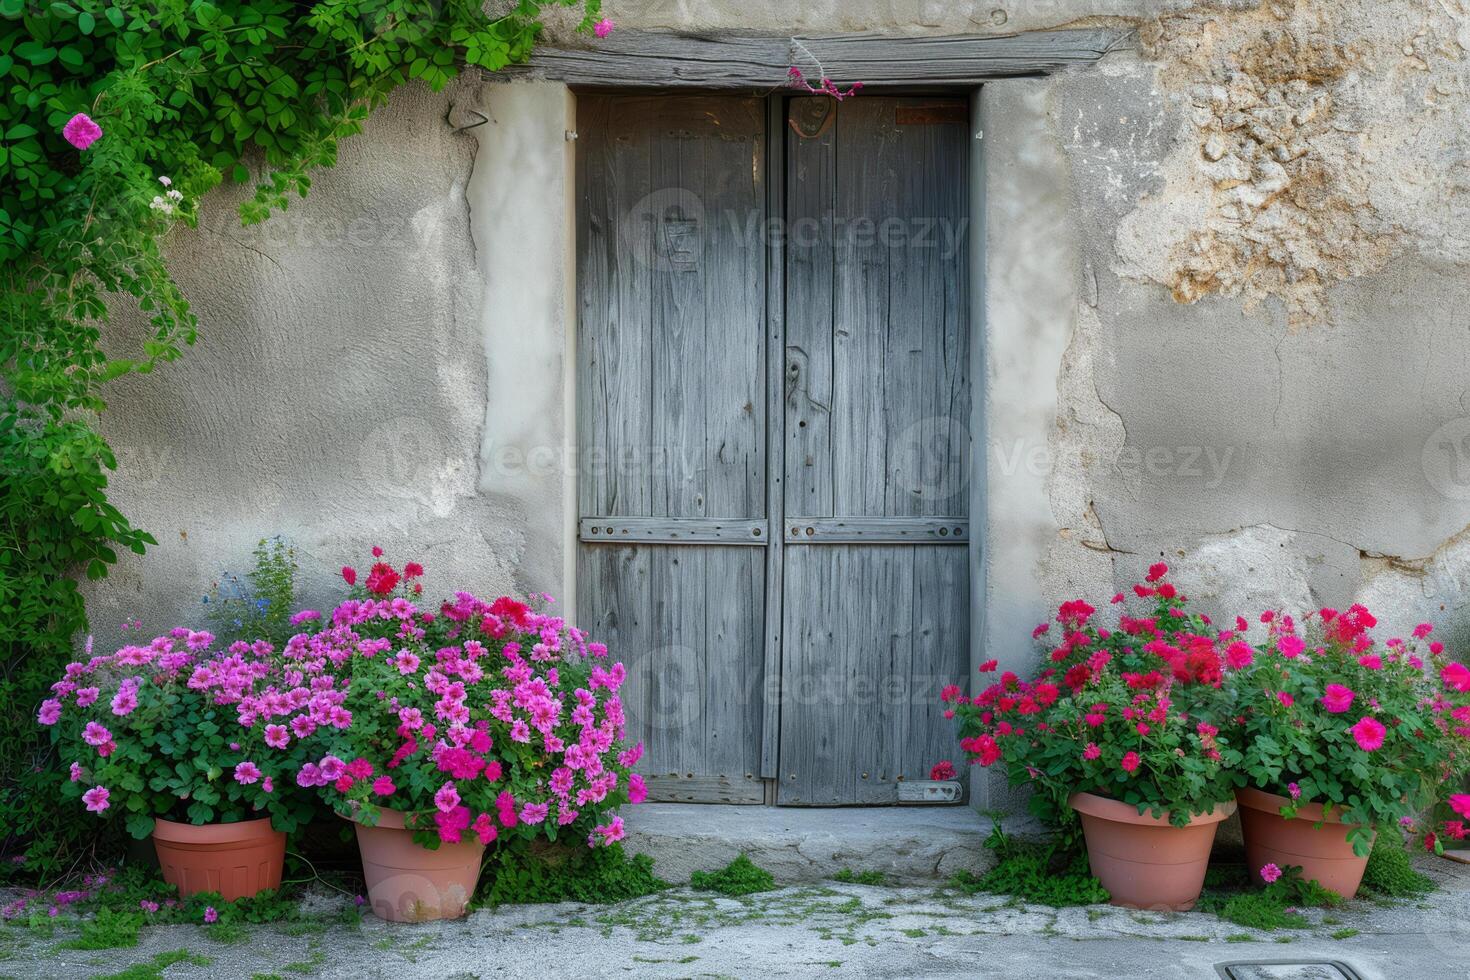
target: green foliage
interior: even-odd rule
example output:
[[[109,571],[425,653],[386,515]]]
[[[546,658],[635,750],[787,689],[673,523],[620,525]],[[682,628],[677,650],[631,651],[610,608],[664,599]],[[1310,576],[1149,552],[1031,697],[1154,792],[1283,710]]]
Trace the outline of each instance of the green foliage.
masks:
[[[1433,891],[1435,887],[1431,879],[1414,869],[1398,832],[1381,831],[1377,836],[1369,856],[1361,887],[1375,894],[1387,897],[1413,897]]]
[[[713,891],[732,897],[737,897],[760,892],[773,890],[777,887],[771,874],[755,865],[746,854],[741,854],[723,869],[712,872],[695,871],[691,876],[691,886],[697,890]]]
[[[171,966],[182,963],[198,966],[209,966],[212,962],[208,957],[194,953],[185,948],[156,954],[150,961],[133,965],[117,973],[97,976],[94,980],[163,980],[164,970]]]
[[[107,472],[117,465],[107,444],[80,421],[12,411],[0,414],[0,625],[0,743],[7,747],[0,758],[0,853],[24,857],[22,865],[2,862],[0,873],[14,870],[51,876],[64,871],[80,850],[93,844],[97,829],[77,821],[57,821],[66,774],[56,765],[49,738],[36,724],[36,710],[72,652],[73,636],[86,625],[84,602],[72,573],[78,569],[99,578],[123,548],[140,553],[154,538],[137,530],[106,500]]]
[[[1214,913],[1235,924],[1266,931],[1284,928],[1308,928],[1313,924],[1294,910],[1306,907],[1334,907],[1343,903],[1343,898],[1312,880],[1304,880],[1298,867],[1284,868],[1278,880],[1257,888],[1250,881],[1246,868],[1241,865],[1230,865],[1207,873],[1206,889],[1197,906],[1199,910]]]
[[[886,885],[886,877],[884,873],[875,869],[856,872],[849,868],[843,868],[834,875],[834,880],[840,882],[876,886]]]
[[[488,851],[482,873],[477,905],[493,907],[504,904],[529,904],[562,902],[611,903],[649,895],[670,886],[655,874],[652,858],[643,854],[628,857],[620,844],[596,848],[584,848],[518,839]]]
[[[145,922],[144,915],[135,911],[118,911],[109,907],[103,907],[96,913],[95,917],[82,923],[80,937],[62,944],[66,948],[93,950],[137,946],[140,931]]]
[[[297,565],[295,548],[279,535],[259,542],[253,552],[253,566],[244,579],[231,572],[224,572],[204,597],[203,602],[214,633],[224,641],[265,639],[279,650],[298,630],[289,621],[296,607]]]
[[[984,893],[1002,894],[1051,907],[1067,907],[1107,902],[1111,896],[1088,869],[1086,855],[1079,850],[1016,841],[1005,834],[997,822],[984,846],[996,853],[997,863],[993,868],[978,876],[968,872],[961,872],[950,879],[950,886],[967,894]]]
[[[196,339],[196,317],[168,271],[163,246],[171,227],[196,224],[200,198],[224,179],[256,185],[239,212],[243,223],[256,223],[309,191],[312,169],[335,164],[338,142],[356,132],[396,86],[416,80],[441,89],[464,64],[493,72],[528,55],[541,29],[538,17],[545,7],[581,7],[584,30],[598,15],[600,0],[516,0],[487,15],[480,0],[0,0],[0,283],[0,706],[0,743],[8,747],[0,767],[0,814],[4,855],[24,853],[27,874],[60,874],[94,841],[91,823],[54,820],[61,781],[46,740],[30,724],[40,700],[88,625],[73,575],[103,576],[123,548],[139,552],[154,540],[106,502],[106,475],[117,463],[85,415],[105,409],[107,382],[173,361]],[[131,302],[149,324],[139,339],[103,337],[110,306]],[[85,111],[104,134],[84,151],[62,138],[65,122]]]

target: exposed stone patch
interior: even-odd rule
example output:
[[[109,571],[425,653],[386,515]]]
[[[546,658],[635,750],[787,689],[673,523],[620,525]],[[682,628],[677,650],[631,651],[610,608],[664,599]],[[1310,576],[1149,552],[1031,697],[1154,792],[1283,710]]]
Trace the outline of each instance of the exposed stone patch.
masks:
[[[1463,227],[1467,214],[1466,134],[1461,124],[1470,23],[1466,0],[1423,0],[1387,5],[1371,0],[1275,0],[1246,8],[1241,3],[1209,3],[1159,17],[1140,26],[1143,53],[1158,63],[1158,83],[1183,112],[1176,147],[1162,164],[1164,185],[1121,222],[1116,238],[1120,274],[1165,285],[1181,304],[1213,294],[1244,298],[1249,309],[1269,298],[1282,302],[1294,327],[1328,318],[1327,290],[1333,283],[1377,271],[1406,249],[1457,262],[1470,258]]]

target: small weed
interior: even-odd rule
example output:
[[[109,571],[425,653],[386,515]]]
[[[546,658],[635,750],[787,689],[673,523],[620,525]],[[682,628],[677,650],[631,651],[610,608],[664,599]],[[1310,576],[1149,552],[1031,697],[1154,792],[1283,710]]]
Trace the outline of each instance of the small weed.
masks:
[[[921,928],[909,928],[901,930],[902,934],[910,938],[921,938],[927,935],[926,929]]]
[[[1210,942],[1213,938],[1205,935],[1182,935],[1174,937],[1181,941],[1192,942]]]
[[[139,938],[139,932],[145,921],[141,914],[130,912],[118,912],[109,908],[98,909],[95,918],[82,922],[80,937],[61,944],[62,948],[85,950],[96,950],[137,946]]]
[[[530,903],[574,902],[607,904],[654,894],[671,886],[655,874],[652,859],[647,855],[628,856],[620,845],[596,848],[575,848],[542,841],[533,842],[520,841],[488,855],[482,879],[486,884],[474,907]]]
[[[833,876],[835,881],[844,883],[877,886],[886,885],[886,877],[883,872],[873,869],[857,872],[849,868],[843,868]]]
[[[1434,884],[1428,877],[1413,869],[1400,835],[1395,831],[1380,831],[1375,840],[1362,881],[1362,888],[1377,896],[1398,897],[1416,897],[1434,890]]]
[[[1237,933],[1226,936],[1225,942],[1236,943],[1256,942],[1256,937],[1248,933]]]
[[[94,980],[162,980],[164,971],[167,967],[180,963],[187,963],[199,966],[209,966],[212,962],[208,957],[193,953],[185,948],[156,954],[150,961],[133,965],[117,973],[97,976]]]
[[[723,869],[712,872],[695,871],[691,876],[691,885],[695,890],[712,891],[731,897],[738,897],[755,893],[776,890],[776,885],[771,874],[755,865],[745,854],[742,854]]]
[[[995,852],[999,860],[995,867],[980,876],[964,871],[950,879],[950,886],[968,895],[982,892],[1010,895],[1029,902],[1056,907],[1098,904],[1109,900],[1110,895],[1088,871],[1085,855],[1079,852],[1069,855],[1057,854],[1052,847],[1014,842],[1004,834],[1001,825],[997,823],[985,843],[986,848]]]
[[[1336,930],[1331,934],[1331,938],[1338,940],[1343,940],[1351,938],[1359,934],[1359,929],[1349,927]]]
[[[250,930],[240,923],[223,919],[205,927],[205,934],[213,941],[224,944],[235,944],[242,943],[250,937]]]

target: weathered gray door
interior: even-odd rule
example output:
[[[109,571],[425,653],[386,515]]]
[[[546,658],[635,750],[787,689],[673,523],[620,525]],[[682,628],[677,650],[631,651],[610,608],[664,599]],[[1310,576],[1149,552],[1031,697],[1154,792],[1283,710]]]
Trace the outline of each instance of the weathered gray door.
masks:
[[[837,103],[825,98],[793,99],[786,138],[787,176],[784,558],[779,802],[808,805],[894,802],[903,779],[926,778],[933,763],[956,755],[953,726],[940,715],[939,689],[965,676],[968,644],[969,337],[967,288],[967,106],[961,101],[860,97]]]
[[[732,97],[643,97],[583,95],[578,98],[577,184],[578,211],[579,617],[630,669],[625,698],[630,732],[644,741],[652,799],[760,803],[765,797],[760,770],[766,541],[765,246],[743,222],[765,217],[765,105],[760,99]]]
[[[938,690],[964,676],[968,633],[969,332],[966,314],[968,129],[963,101],[861,97],[838,104],[825,98],[796,98],[777,105],[751,97],[579,96],[578,124],[579,619],[629,664],[629,730],[645,742],[653,798],[814,805],[896,802],[900,780],[926,777],[933,762],[954,756],[952,726],[939,715]]]

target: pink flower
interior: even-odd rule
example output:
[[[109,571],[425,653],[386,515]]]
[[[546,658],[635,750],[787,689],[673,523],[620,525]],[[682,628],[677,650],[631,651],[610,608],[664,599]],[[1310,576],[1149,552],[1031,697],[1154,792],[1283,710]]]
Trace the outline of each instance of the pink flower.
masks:
[[[373,793],[380,796],[388,796],[392,794],[396,791],[396,787],[391,778],[387,776],[379,776],[373,783],[371,788]]]
[[[522,806],[519,815],[520,821],[527,824],[538,824],[544,822],[549,812],[549,803],[545,802],[538,803],[527,803]]]
[[[108,729],[96,722],[88,722],[84,729],[82,736],[84,741],[93,746],[101,746],[111,740],[111,735]]]
[[[942,760],[934,765],[931,769],[930,776],[930,780],[951,780],[955,778],[955,770],[952,762],[948,760]]]
[[[1094,760],[1100,757],[1101,753],[1100,747],[1095,743],[1088,743],[1083,751],[1082,756],[1085,760]]]
[[[77,113],[66,123],[62,131],[65,139],[78,150],[85,150],[104,134],[101,129],[86,113]]]
[[[1366,669],[1376,671],[1382,669],[1382,659],[1376,654],[1366,654],[1358,658],[1358,663]]]
[[[605,16],[594,25],[594,33],[597,38],[601,39],[606,37],[614,30],[614,22],[607,18]]]
[[[453,782],[445,782],[435,794],[434,799],[435,804],[439,811],[446,813],[453,811],[460,804],[460,797]]]
[[[1470,819],[1470,794],[1454,794],[1448,797],[1448,804],[1454,812],[1466,819]]]
[[[1470,692],[1470,669],[1457,662],[1452,662],[1447,664],[1441,669],[1440,676],[1443,683],[1447,687],[1460,692]]]
[[[114,716],[125,717],[138,707],[138,702],[136,686],[125,684],[118,691],[111,702],[111,709]]]
[[[1294,699],[1292,695],[1284,691],[1277,692],[1278,701],[1285,707],[1291,707],[1294,703]]]
[[[269,794],[273,792],[274,786],[272,777],[266,776],[262,782],[262,788],[265,793]]]
[[[101,786],[96,786],[84,793],[82,797],[88,811],[100,814],[109,808],[110,791],[106,788]]]
[[[1371,752],[1382,746],[1386,730],[1383,725],[1373,718],[1364,716],[1350,730],[1360,749]]]
[[[208,924],[212,924],[218,921],[218,914],[216,910],[213,906],[208,906],[203,913],[203,921]]]
[[[1342,713],[1349,710],[1355,698],[1355,693],[1350,689],[1340,684],[1327,684],[1324,690],[1324,695],[1320,700],[1329,713]]]
[[[264,740],[267,745],[273,748],[282,749],[286,748],[290,741],[290,735],[285,725],[272,724],[265,727]]]
[[[1433,630],[1432,624],[1428,623],[1421,623],[1416,626],[1413,631],[1413,636],[1417,639],[1421,639],[1429,635]]]
[[[237,782],[243,785],[250,785],[260,780],[262,774],[260,769],[252,762],[247,760],[241,762],[234,767],[234,777]]]
[[[1130,751],[1124,755],[1120,763],[1121,768],[1125,771],[1131,773],[1137,770],[1141,762],[1141,759],[1137,752]]]
[[[1253,661],[1253,652],[1250,646],[1243,642],[1234,642],[1227,650],[1227,662],[1232,669],[1239,670],[1250,666]]]
[[[97,701],[100,694],[99,688],[95,687],[91,687],[81,688],[76,691],[76,703],[78,707],[85,707],[89,706]]]
[[[1289,794],[1293,800],[1300,799],[1301,791],[1299,784],[1295,782],[1288,783],[1288,790]]]
[[[1293,635],[1284,635],[1277,640],[1277,648],[1283,657],[1291,660],[1302,653],[1305,647],[1305,643],[1300,637]]]
[[[1260,874],[1263,880],[1268,884],[1277,881],[1281,876],[1282,872],[1279,866],[1274,863],[1266,863],[1260,870]]]
[[[630,773],[628,777],[628,796],[630,804],[638,804],[647,799],[647,788],[640,774]]]
[[[59,701],[55,699],[46,699],[42,704],[37,716],[38,722],[43,725],[54,725],[60,718],[62,707]]]
[[[75,782],[79,781],[83,778],[84,774],[82,767],[77,762],[71,762],[69,769],[70,782]]]

